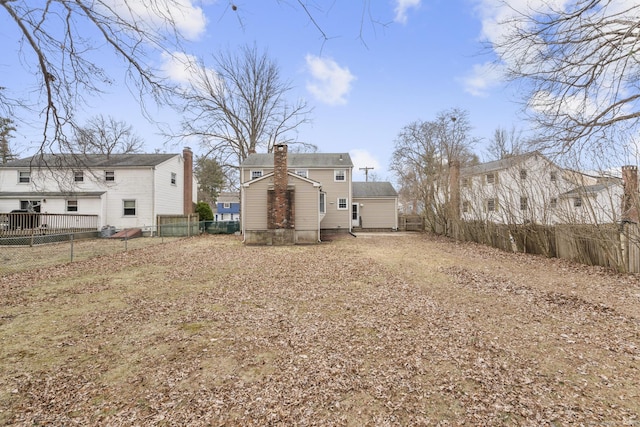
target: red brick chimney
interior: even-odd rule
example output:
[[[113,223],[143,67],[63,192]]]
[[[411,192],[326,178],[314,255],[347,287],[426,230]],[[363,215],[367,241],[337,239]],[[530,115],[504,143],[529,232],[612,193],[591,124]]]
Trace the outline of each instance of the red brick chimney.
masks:
[[[183,177],[184,182],[183,185],[183,215],[194,214],[192,195],[193,191],[193,153],[189,147],[185,147],[183,151],[184,170]]]
[[[624,192],[622,202],[622,220],[627,221],[638,222],[639,217],[638,212],[638,170],[637,166],[632,165],[622,166],[622,175]]]
[[[281,229],[294,228],[294,219],[293,215],[294,209],[293,202],[294,204],[293,190],[288,189],[287,144],[276,144],[273,149],[274,159],[274,166],[273,189],[269,191],[268,216],[268,228],[273,229]]]

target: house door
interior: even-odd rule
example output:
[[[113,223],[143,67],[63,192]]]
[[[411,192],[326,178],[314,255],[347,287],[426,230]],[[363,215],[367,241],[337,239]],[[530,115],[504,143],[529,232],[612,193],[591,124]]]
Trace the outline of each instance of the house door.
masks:
[[[352,221],[352,227],[359,227],[360,225],[359,204],[357,203],[352,203],[352,213],[351,217]]]

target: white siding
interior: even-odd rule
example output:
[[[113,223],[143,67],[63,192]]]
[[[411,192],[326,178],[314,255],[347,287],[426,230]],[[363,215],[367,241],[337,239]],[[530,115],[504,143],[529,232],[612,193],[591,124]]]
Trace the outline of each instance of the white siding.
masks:
[[[362,223],[361,224],[362,228],[372,228],[397,229],[397,203],[395,198],[379,199],[360,198],[358,199],[354,198],[354,203],[360,203],[359,212]]]

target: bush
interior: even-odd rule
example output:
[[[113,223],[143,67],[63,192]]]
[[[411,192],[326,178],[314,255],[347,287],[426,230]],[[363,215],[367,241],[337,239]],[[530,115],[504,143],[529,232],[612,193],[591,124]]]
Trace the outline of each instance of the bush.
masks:
[[[202,221],[209,221],[213,220],[214,217],[213,212],[209,204],[201,201],[197,203],[195,208],[195,212],[199,214],[199,219]]]

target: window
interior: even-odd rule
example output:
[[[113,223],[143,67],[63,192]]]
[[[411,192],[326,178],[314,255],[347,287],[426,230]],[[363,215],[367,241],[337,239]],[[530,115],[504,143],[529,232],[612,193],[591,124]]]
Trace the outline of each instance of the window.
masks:
[[[471,179],[467,177],[462,179],[462,187],[465,188],[470,188],[471,186]]]
[[[496,180],[496,174],[494,173],[489,173],[485,175],[485,179],[487,184],[494,184]]]
[[[126,216],[135,216],[136,214],[136,201],[134,200],[123,200],[123,215]]]
[[[492,198],[487,200],[487,211],[492,212],[496,211],[497,210],[497,206],[496,199]]]
[[[30,212],[40,213],[41,211],[41,201],[39,200],[21,200],[20,203],[20,209],[29,211]]]
[[[582,199],[581,197],[578,197],[574,198],[574,207],[582,207]]]
[[[320,194],[319,203],[320,204],[319,209],[320,213],[326,213],[326,193],[321,192]]]
[[[464,201],[462,204],[462,209],[463,213],[467,213],[469,210],[470,203],[468,201]]]
[[[83,182],[84,180],[84,176],[83,171],[74,171],[74,182]]]
[[[557,198],[551,198],[550,201],[550,207],[552,208],[556,208],[557,206]]]
[[[551,172],[550,173],[550,181],[552,182],[556,182],[557,180],[557,172],[553,171]]]
[[[343,169],[339,169],[341,170],[335,170],[334,173],[334,181],[346,181],[346,171]]]
[[[170,181],[172,185],[176,185],[177,180],[177,176],[175,172],[174,174],[172,171],[171,175],[171,179]]]
[[[19,177],[18,182],[21,183],[30,183],[30,172],[28,171],[19,171]]]
[[[520,197],[520,209],[523,210],[523,211],[528,209],[528,198],[526,197]]]
[[[297,169],[299,170],[295,170],[295,174],[302,177],[307,178],[308,178],[308,171],[305,169]]]
[[[338,198],[337,204],[338,202],[337,209],[342,210],[346,210],[347,208],[347,198]]]
[[[113,171],[105,171],[105,181],[115,181],[115,172]]]
[[[229,205],[231,205],[230,202],[223,202],[223,207],[224,209],[228,209],[232,206]]]
[[[520,179],[522,180],[526,180],[527,178],[527,170],[525,169],[521,169],[520,172]]]
[[[261,170],[251,170],[251,178],[252,180],[258,178],[262,177],[263,173],[263,171]]]
[[[69,212],[77,212],[78,210],[78,201],[76,200],[67,200],[66,203],[66,211]]]

